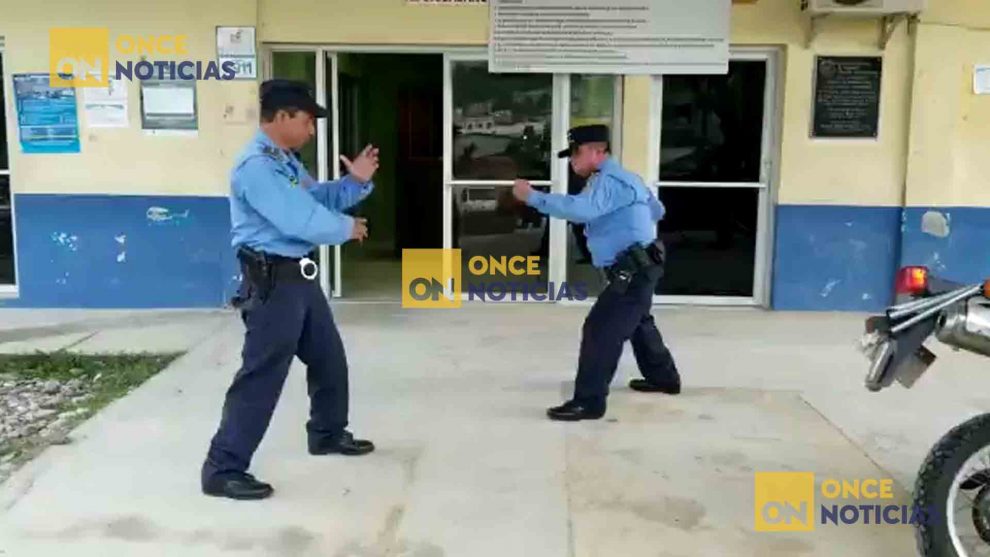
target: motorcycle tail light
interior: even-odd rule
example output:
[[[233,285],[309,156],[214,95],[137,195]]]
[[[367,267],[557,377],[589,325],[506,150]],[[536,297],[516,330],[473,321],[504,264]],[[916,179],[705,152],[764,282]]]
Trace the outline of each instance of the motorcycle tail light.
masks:
[[[896,290],[897,294],[917,295],[925,292],[928,287],[928,268],[921,266],[909,266],[899,270],[896,279]]]

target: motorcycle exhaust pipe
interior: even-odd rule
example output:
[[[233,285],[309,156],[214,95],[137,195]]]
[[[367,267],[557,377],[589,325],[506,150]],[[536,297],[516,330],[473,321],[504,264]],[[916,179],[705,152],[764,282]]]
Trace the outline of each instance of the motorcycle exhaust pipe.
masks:
[[[975,285],[955,291],[951,297],[929,308],[910,319],[899,324],[891,329],[891,334],[896,335],[908,328],[930,317],[946,307],[982,292],[983,285]]]
[[[895,321],[919,311],[923,310],[947,300],[963,289],[958,289],[930,298],[917,300],[889,308],[888,318]]]

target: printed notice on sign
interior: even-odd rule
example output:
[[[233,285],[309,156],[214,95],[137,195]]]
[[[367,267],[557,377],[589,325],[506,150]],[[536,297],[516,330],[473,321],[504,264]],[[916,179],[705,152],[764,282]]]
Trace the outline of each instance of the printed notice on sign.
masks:
[[[490,0],[491,29],[489,47],[489,68],[491,72],[508,73],[687,74],[725,74],[728,70],[729,36],[731,0],[610,0],[606,2],[591,0]]]

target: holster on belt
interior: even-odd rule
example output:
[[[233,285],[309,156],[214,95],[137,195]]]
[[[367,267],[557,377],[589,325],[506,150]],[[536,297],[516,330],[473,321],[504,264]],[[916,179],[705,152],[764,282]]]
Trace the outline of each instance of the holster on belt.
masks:
[[[645,247],[636,244],[626,249],[617,256],[616,261],[613,265],[604,270],[609,283],[608,288],[620,294],[624,294],[635,276],[639,273],[659,267],[661,270],[665,260],[665,250],[661,240],[657,239],[651,244]]]
[[[237,250],[237,256],[240,262],[243,276],[241,288],[238,293],[231,301],[232,306],[239,309],[246,307],[255,296],[263,302],[267,299],[274,285],[273,265],[264,254],[242,246]]]

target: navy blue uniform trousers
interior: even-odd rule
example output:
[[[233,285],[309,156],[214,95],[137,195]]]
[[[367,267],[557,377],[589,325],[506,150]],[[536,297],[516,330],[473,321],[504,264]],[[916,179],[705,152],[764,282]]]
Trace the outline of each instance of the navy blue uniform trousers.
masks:
[[[347,426],[348,406],[348,371],[344,347],[326,298],[317,281],[308,281],[295,278],[276,283],[265,300],[259,299],[256,292],[248,292],[241,314],[246,330],[242,354],[242,364],[226,394],[220,425],[213,438],[202,471],[202,480],[235,472],[245,472],[268,427],[294,355],[307,366],[307,379],[310,402],[310,416],[306,426],[310,445],[336,441]],[[242,297],[245,289],[253,290],[245,275]]]
[[[665,344],[651,313],[654,290],[663,271],[661,266],[655,266],[635,274],[624,293],[610,287],[605,289],[598,297],[583,325],[574,399],[594,407],[604,409],[610,384],[613,379],[626,341],[630,341],[640,372],[647,381],[657,384],[679,384],[680,378],[673,356]]]

